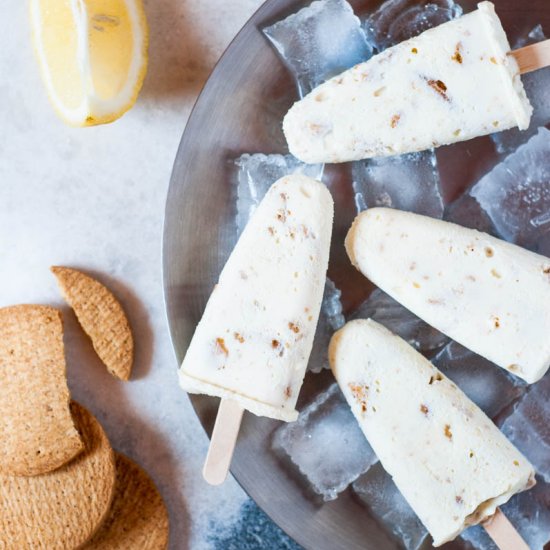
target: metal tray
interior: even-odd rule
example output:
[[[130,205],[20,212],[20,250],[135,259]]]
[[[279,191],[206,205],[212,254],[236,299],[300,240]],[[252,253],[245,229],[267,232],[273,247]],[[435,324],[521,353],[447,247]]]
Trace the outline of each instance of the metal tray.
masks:
[[[296,88],[289,74],[262,34],[261,28],[310,3],[293,0],[268,0],[247,23],[224,54],[201,93],[186,127],[175,161],[166,204],[163,250],[164,284],[168,318],[177,360],[181,361],[214,284],[235,242],[234,214],[235,204],[229,161],[244,152],[287,153],[281,126],[282,117],[297,98]],[[399,548],[369,516],[350,491],[345,492],[335,501],[323,504],[311,498],[299,477],[274,455],[271,449],[271,436],[278,422],[245,414],[231,471],[244,489],[279,526],[304,547],[317,550],[353,549],[380,550]],[[353,269],[344,251],[343,240],[355,214],[348,166],[327,166],[324,177],[335,199],[336,214],[329,277],[342,289],[345,309],[349,309],[364,299],[371,289],[365,279]],[[486,137],[440,149],[437,153],[445,201],[450,202],[498,162],[490,139]],[[547,0],[493,0],[510,39],[540,23],[550,31],[550,5]],[[205,430],[210,434],[219,400],[203,396],[192,396],[192,403]],[[307,375],[298,404],[299,409],[332,382],[332,374]],[[350,1],[358,14],[373,11],[380,1]],[[475,9],[475,0],[460,0],[465,12]]]

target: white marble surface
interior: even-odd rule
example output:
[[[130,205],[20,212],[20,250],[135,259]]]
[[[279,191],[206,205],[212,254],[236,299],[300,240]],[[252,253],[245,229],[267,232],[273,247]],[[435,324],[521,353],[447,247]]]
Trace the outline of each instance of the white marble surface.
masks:
[[[213,547],[208,534],[233,523],[246,497],[232,478],[221,488],[210,488],[201,480],[200,471],[208,442],[184,393],[177,388],[176,365],[165,321],[161,280],[161,242],[164,202],[173,160],[187,118],[202,84],[225,47],[262,0],[146,0],[151,35],[149,72],[137,105],[118,122],[102,127],[79,129],[66,128],[53,112],[46,97],[31,49],[27,1],[4,0],[4,16],[0,20],[0,306],[21,303],[48,303],[61,307],[64,311],[69,382],[74,397],[92,410],[104,425],[115,448],[126,453],[143,465],[157,482],[169,506],[171,517],[171,549],[199,549]],[[132,382],[124,384],[113,379],[99,363],[70,310],[64,305],[48,267],[55,264],[80,267],[95,273],[115,290],[127,308],[137,339],[137,358]]]

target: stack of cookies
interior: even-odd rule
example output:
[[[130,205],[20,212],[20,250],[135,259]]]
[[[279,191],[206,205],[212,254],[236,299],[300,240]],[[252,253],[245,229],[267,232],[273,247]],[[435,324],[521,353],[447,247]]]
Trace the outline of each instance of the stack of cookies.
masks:
[[[61,312],[54,308],[40,305],[20,305],[0,309],[0,548],[19,550],[30,548],[59,549],[165,549],[168,543],[168,515],[160,494],[147,474],[126,456],[114,452],[102,427],[90,412],[71,399],[67,383]],[[103,285],[81,272],[66,268],[53,268],[64,295],[73,308],[82,327],[90,337],[96,351],[111,373],[124,380],[129,380],[133,358],[133,340],[128,322],[120,304]]]

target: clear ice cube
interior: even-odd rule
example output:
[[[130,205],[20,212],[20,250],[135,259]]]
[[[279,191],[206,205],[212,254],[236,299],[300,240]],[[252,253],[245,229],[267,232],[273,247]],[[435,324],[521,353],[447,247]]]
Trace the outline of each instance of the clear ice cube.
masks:
[[[463,11],[461,7],[452,0],[386,0],[376,11],[365,20],[364,25],[365,33],[369,41],[377,50],[381,51],[398,43],[418,35],[431,28],[442,24],[462,15]]]
[[[550,154],[550,131],[542,127],[535,136],[513,153],[475,184],[470,193],[487,213],[497,230],[505,239],[528,248],[535,248],[537,243],[550,229],[550,218],[548,214],[550,207],[550,165],[548,161]]]
[[[534,248],[538,253],[545,256],[550,257],[550,232],[547,232],[538,239],[536,244]]]
[[[355,192],[356,207],[359,212],[368,208],[379,206],[391,207],[437,218],[442,218],[444,208],[440,188],[440,180],[435,153],[431,150],[422,152],[396,156],[378,158],[354,162],[352,168],[353,187]]]
[[[537,483],[534,488],[513,497],[507,504],[502,507],[502,510],[510,520],[524,539],[531,550],[542,550],[550,541],[550,485],[542,479],[537,478]]]
[[[237,230],[240,235],[250,218],[272,184],[283,176],[294,174],[302,174],[320,180],[323,174],[324,165],[320,164],[306,165],[291,155],[269,154],[244,154],[238,158],[234,162],[238,168],[237,179]]]
[[[450,340],[446,336],[429,325],[415,315],[380,289],[375,289],[367,299],[355,310],[350,314],[350,320],[366,318],[371,318],[401,337],[418,350],[426,352],[436,350],[445,345]]]
[[[497,150],[500,154],[506,154],[515,150],[537,133],[538,127],[546,125],[550,122],[550,72],[546,70],[540,70],[522,75],[521,79],[523,83],[528,97],[534,109],[530,125],[528,129],[524,131],[515,128],[491,135]],[[541,25],[538,25],[527,34],[521,37],[513,46],[513,50],[535,43],[540,42],[546,39]]]
[[[500,508],[521,535],[531,550],[542,550],[550,541],[550,485],[537,477],[537,484],[531,489],[513,496],[510,501]],[[497,546],[489,537],[483,527],[475,526],[464,531],[461,535],[462,539],[469,542],[471,546],[477,550],[498,550]]]
[[[317,397],[315,401],[301,411],[297,421],[281,426],[274,434],[273,445],[276,450],[282,449],[308,481],[312,489],[326,500],[333,500],[356,479],[370,468],[378,459],[360,429],[358,424],[337,384],[333,384],[326,392]]]
[[[481,207],[477,200],[468,193],[465,193],[453,202],[449,204],[445,207],[444,220],[472,229],[475,229],[493,235],[498,236],[496,230],[487,213]]]
[[[510,416],[506,418],[501,427],[504,433],[531,462],[536,469],[538,474],[550,483],[550,375],[547,375],[540,381],[529,388]]]
[[[313,346],[308,365],[308,370],[317,373],[329,368],[328,355],[328,347],[331,338],[335,331],[342,327],[345,323],[345,319],[342,312],[341,292],[330,279],[326,278],[326,282],[320,315],[315,335]]]
[[[294,14],[264,29],[262,29],[296,79],[300,96],[304,96],[321,83],[349,68],[372,57],[372,49],[367,41],[360,22],[349,3],[344,0],[318,0]]]
[[[455,342],[451,341],[432,361],[441,371],[458,385],[461,390],[491,418],[496,417],[502,410],[520,397],[525,391],[525,384],[496,365]]]
[[[401,540],[407,550],[416,550],[420,548],[428,536],[427,531],[397,488],[390,475],[386,473],[379,462],[370,468],[368,472],[355,481],[352,486],[354,491],[369,510],[371,515],[396,537]]]
[[[498,548],[481,525],[476,525],[469,528],[462,532],[459,538],[470,544],[466,547],[469,549],[472,548],[476,550],[499,550]]]

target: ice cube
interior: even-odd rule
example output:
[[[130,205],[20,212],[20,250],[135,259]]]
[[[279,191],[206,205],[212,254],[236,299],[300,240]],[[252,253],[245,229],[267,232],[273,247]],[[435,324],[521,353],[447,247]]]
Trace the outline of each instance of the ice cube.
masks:
[[[381,51],[398,43],[420,34],[426,30],[444,23],[462,15],[463,11],[461,7],[452,0],[386,0],[376,11],[365,20],[364,25],[365,32],[369,41],[377,50]]]
[[[460,389],[490,417],[494,418],[506,407],[519,398],[525,391],[526,385],[522,382],[494,364],[457,343],[452,340],[432,361],[441,371],[458,385]]]
[[[302,97],[324,81],[357,64],[367,60],[372,56],[372,49],[367,41],[359,20],[354,14],[351,6],[344,0],[318,0],[294,14],[264,29],[262,29],[296,79],[299,93]]]
[[[381,206],[390,207],[426,215],[437,218],[441,218],[443,214],[443,201],[440,190],[440,181],[436,158],[433,150],[424,152],[388,157],[377,158],[353,163],[352,172],[353,184],[358,212],[370,207]]]
[[[545,70],[541,70],[525,74],[521,77],[528,97],[534,109],[530,125],[527,130],[521,131],[516,128],[491,135],[495,143],[497,151],[502,154],[506,154],[515,150],[522,144],[529,140],[532,136],[536,134],[539,126],[544,126],[550,122],[550,72]],[[514,44],[513,49],[518,49],[525,46],[542,41],[546,39],[541,25],[538,25],[527,34],[523,36]]]
[[[291,155],[269,154],[244,154],[238,158],[234,162],[238,168],[237,179],[237,230],[240,235],[254,211],[272,184],[281,177],[292,174],[302,174],[318,180],[322,178],[324,166],[320,164],[306,165]]]
[[[546,482],[550,482],[550,374],[530,387],[512,413],[503,423],[501,429],[505,434],[531,462],[536,469],[538,474],[544,478]]]
[[[456,200],[445,207],[444,220],[469,228],[488,233],[492,235],[498,236],[495,228],[488,215],[481,207],[477,200],[468,193],[465,193]]]
[[[538,477],[535,487],[512,497],[508,503],[501,507],[502,511],[516,528],[531,550],[543,550],[545,546],[550,540],[550,486]],[[481,526],[476,526],[468,529],[461,534],[461,539],[468,541],[475,550],[499,550]]]
[[[397,488],[390,475],[386,473],[379,462],[370,468],[368,472],[355,481],[352,486],[354,491],[369,510],[371,515],[402,542],[407,550],[416,550],[420,548],[428,536],[427,531]]]
[[[546,544],[550,542],[550,485],[542,479],[537,478],[537,483],[534,488],[513,497],[507,504],[502,507],[502,510],[519,532],[531,550],[543,550]]]
[[[476,525],[469,528],[462,532],[459,538],[469,543],[469,548],[472,548],[476,550],[499,550],[498,548],[481,525]]]
[[[341,298],[342,293],[331,280],[327,278],[322,304],[322,310],[327,319],[329,324],[333,331],[335,331],[342,327],[345,323],[345,319],[343,313]]]
[[[337,384],[333,384],[330,388],[302,411],[297,421],[278,428],[274,435],[273,445],[276,450],[283,450],[306,478],[315,492],[322,496],[325,501],[333,500],[355,480],[377,461],[376,455],[368,443]]]
[[[475,184],[470,192],[489,216],[498,232],[506,239],[528,248],[534,248],[541,237],[550,230],[550,220],[547,215],[550,208],[550,165],[548,161],[550,154],[550,131],[542,127],[535,136],[513,153]]]
[[[418,350],[426,352],[438,349],[445,345],[450,339],[423,321],[380,289],[375,289],[367,299],[350,315],[350,319],[371,318],[401,337]]]
[[[545,256],[550,257],[550,232],[547,232],[538,239],[534,250],[538,253]]]
[[[333,333],[345,324],[345,319],[342,312],[341,292],[330,279],[327,278],[323,298],[320,315],[315,335],[313,346],[308,365],[308,370],[317,373],[329,368],[328,355],[328,346]]]

